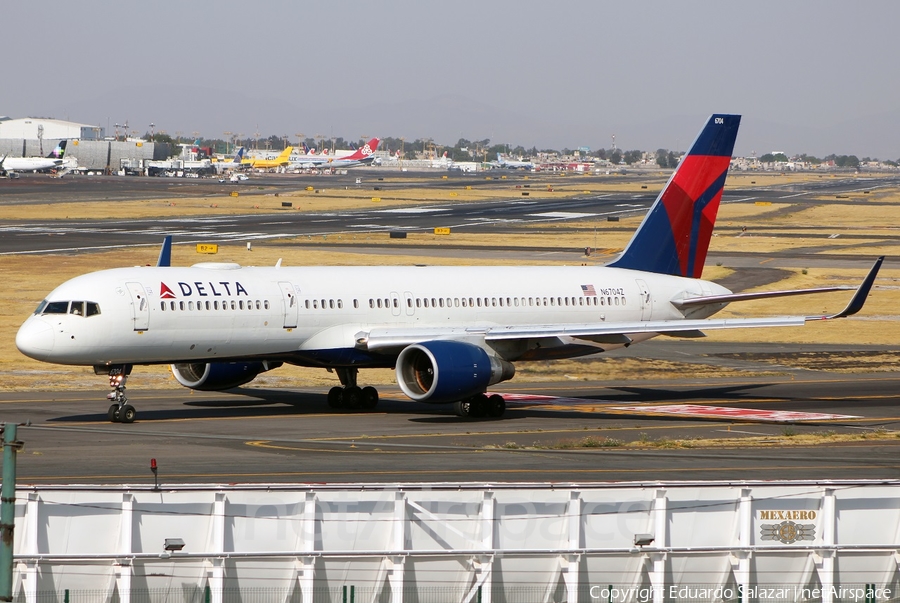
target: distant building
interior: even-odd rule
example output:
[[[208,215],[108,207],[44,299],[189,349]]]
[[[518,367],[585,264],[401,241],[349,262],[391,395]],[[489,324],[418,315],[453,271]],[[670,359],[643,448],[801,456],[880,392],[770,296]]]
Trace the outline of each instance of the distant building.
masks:
[[[22,118],[18,119],[8,119],[0,121],[0,139],[38,140],[39,139],[52,140],[73,139],[86,141],[91,140],[102,140],[105,136],[105,128],[97,126],[53,119],[35,118]]]

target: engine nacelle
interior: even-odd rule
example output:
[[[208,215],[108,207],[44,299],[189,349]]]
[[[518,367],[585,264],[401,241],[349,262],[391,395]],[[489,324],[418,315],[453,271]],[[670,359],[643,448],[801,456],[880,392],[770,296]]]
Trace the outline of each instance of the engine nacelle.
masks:
[[[469,343],[457,341],[430,341],[408,346],[398,356],[396,367],[396,377],[401,390],[413,400],[440,403],[458,401],[483,392],[490,385],[510,379],[515,375],[515,366],[499,357],[489,355],[483,348]]]
[[[282,362],[251,361],[247,362],[186,363],[178,364],[172,364],[171,369],[177,381],[182,385],[191,389],[203,391],[215,391],[228,389],[248,383],[261,373],[281,366]]]

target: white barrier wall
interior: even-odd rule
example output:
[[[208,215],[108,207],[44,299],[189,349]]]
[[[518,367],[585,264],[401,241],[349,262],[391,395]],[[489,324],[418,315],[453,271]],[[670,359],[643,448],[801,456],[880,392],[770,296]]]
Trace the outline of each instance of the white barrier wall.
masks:
[[[157,491],[144,486],[42,486],[17,490],[16,510],[14,600],[32,603],[40,600],[155,601],[369,601],[373,602],[454,601],[593,601],[607,603],[660,603],[664,601],[881,601],[895,599],[900,588],[900,491],[897,482],[748,482],[740,483],[575,484],[441,484],[180,486]],[[165,539],[182,539],[183,550],[164,550]]]

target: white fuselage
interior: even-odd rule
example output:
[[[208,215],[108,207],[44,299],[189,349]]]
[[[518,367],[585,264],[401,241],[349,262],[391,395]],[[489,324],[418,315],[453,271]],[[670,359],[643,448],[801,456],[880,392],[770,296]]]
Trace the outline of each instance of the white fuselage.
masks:
[[[723,287],[706,281],[612,268],[584,267],[241,267],[236,264],[200,264],[194,267],[139,267],[105,270],[73,278],[49,293],[42,307],[21,326],[15,342],[21,351],[32,358],[61,364],[90,365],[170,363],[295,355],[290,362],[328,367],[338,355],[352,352],[372,329],[420,330],[458,328],[477,333],[479,329],[501,326],[603,323],[685,319],[685,315],[668,301],[693,296],[728,293]],[[396,351],[385,350],[386,357],[357,358],[358,366],[389,366]],[[704,318],[715,310],[707,308],[689,317]],[[553,357],[585,354],[557,350]]]
[[[2,161],[2,169],[9,171],[32,171],[49,169],[61,165],[64,161],[61,159],[38,157],[28,157],[12,158],[8,157]]]

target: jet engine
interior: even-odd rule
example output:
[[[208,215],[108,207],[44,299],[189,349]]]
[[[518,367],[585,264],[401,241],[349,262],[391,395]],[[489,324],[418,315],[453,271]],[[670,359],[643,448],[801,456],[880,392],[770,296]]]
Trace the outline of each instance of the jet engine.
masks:
[[[396,377],[402,391],[413,400],[434,403],[442,403],[458,401],[484,392],[489,385],[511,379],[515,373],[515,368],[511,363],[492,355],[479,346],[459,341],[430,341],[408,346],[399,354],[396,365]]]
[[[282,366],[281,362],[252,361],[248,362],[185,363],[179,364],[172,364],[171,369],[176,379],[181,385],[194,390],[209,391],[225,390],[248,383],[261,373]]]

